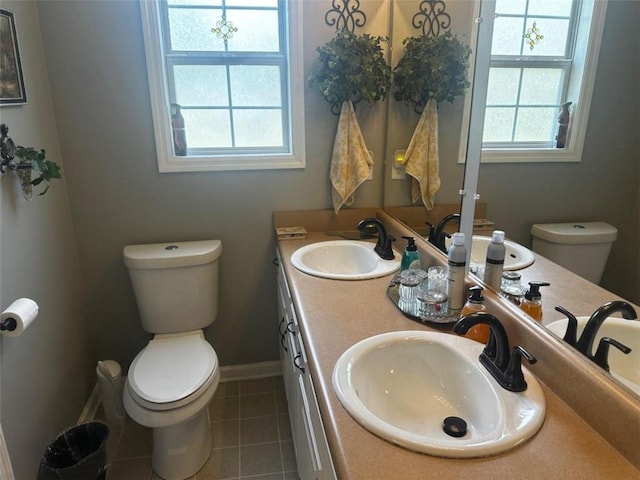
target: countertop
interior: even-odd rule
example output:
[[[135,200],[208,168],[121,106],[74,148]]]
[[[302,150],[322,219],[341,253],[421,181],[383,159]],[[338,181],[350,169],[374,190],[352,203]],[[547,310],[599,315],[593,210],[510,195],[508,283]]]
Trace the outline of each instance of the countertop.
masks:
[[[333,390],[331,379],[333,368],[340,355],[352,345],[369,336],[396,330],[428,330],[429,327],[406,318],[385,295],[390,276],[362,281],[340,281],[317,278],[298,271],[289,262],[290,254],[300,246],[318,241],[336,239],[322,233],[310,232],[305,239],[277,241],[297,314],[322,417],[335,468],[339,479],[416,479],[423,478],[456,479],[464,478],[485,479],[507,478],[514,479],[640,479],[640,472],[574,411],[543,383],[547,405],[546,419],[541,429],[532,439],[510,451],[491,457],[471,459],[448,459],[412,452],[381,439],[360,426],[340,404]],[[543,273],[541,263],[530,275],[537,276]],[[569,309],[579,306],[578,302],[567,305]],[[603,414],[616,415],[602,407]],[[536,369],[533,365],[530,369],[536,376]]]

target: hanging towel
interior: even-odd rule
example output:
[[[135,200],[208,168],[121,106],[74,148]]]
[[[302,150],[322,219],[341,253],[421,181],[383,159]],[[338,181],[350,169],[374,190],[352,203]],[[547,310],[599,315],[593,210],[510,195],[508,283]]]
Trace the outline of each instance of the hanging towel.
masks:
[[[411,199],[414,204],[421,198],[428,211],[434,207],[434,198],[441,185],[439,173],[438,132],[437,107],[435,100],[429,99],[415,130],[405,155],[405,165],[406,173],[412,177]]]
[[[338,126],[333,148],[330,171],[330,178],[332,185],[332,200],[335,213],[338,214],[340,207],[346,206],[353,204],[353,195],[355,191],[370,175],[373,163],[373,159],[367,149],[359,126],[353,105],[351,101],[345,101],[342,105]]]

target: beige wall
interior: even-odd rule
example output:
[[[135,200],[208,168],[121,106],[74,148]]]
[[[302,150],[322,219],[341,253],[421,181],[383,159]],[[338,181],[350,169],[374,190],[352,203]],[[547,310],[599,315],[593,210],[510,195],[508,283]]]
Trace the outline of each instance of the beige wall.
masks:
[[[45,197],[34,197],[30,203],[24,200],[18,187],[16,173],[10,172],[0,176],[1,218],[1,250],[2,266],[0,273],[2,288],[0,303],[4,309],[18,297],[31,297],[39,303],[40,311],[36,322],[19,337],[1,339],[1,420],[17,480],[36,478],[39,460],[46,447],[60,431],[76,421],[92,387],[88,335],[82,309],[83,299],[78,258],[65,182],[56,180]],[[49,158],[63,164],[61,159],[35,3],[20,1],[2,1],[2,8],[14,12],[28,99],[28,105],[0,108],[1,121],[9,125],[11,135],[17,144],[45,149]]]
[[[130,284],[121,256],[125,244],[215,238],[223,241],[220,274],[220,308],[218,320],[206,333],[224,365],[273,360],[278,356],[275,323],[275,270],[271,263],[275,253],[271,215],[276,210],[330,207],[329,159],[337,118],[330,113],[328,104],[315,92],[306,92],[307,167],[303,170],[159,174],[157,169],[138,1],[122,1],[43,1],[38,4],[62,153],[65,159],[71,206],[87,293],[90,325],[97,358],[114,358],[127,368],[134,355],[144,346],[148,336],[141,328]],[[314,49],[333,35],[323,21],[326,2],[305,1],[305,67],[307,71],[317,55]],[[377,159],[381,157],[384,107],[358,106],[358,113],[367,142]],[[374,178],[358,191],[355,206],[382,206],[381,162],[377,163]],[[374,18],[380,14],[381,2],[370,2]]]

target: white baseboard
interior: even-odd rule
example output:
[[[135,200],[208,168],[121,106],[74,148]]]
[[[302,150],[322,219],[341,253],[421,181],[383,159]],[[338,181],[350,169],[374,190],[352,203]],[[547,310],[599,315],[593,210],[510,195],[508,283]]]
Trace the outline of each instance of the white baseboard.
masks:
[[[282,375],[281,365],[280,361],[268,361],[259,363],[225,366],[220,368],[220,382],[226,382],[266,378]],[[98,383],[96,383],[81,413],[77,423],[83,423],[93,420],[101,403],[101,396]]]
[[[265,362],[262,362],[250,364],[234,365],[221,367],[220,370],[221,376],[220,381],[225,382],[256,379],[278,376],[282,375],[281,365],[280,361],[269,361]]]

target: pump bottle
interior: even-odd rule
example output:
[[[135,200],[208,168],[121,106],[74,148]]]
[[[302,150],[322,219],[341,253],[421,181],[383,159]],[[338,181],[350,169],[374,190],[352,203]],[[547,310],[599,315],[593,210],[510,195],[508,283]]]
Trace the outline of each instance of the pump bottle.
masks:
[[[460,316],[463,317],[472,313],[484,311],[486,310],[482,293],[483,288],[480,286],[474,286],[469,288],[471,294],[463,308]],[[489,337],[489,327],[485,324],[479,324],[470,328],[465,336],[473,340],[487,344]]]
[[[407,239],[407,244],[401,262],[401,271],[408,269],[420,269],[421,267],[420,257],[416,246],[414,237],[403,236],[402,238]]]
[[[459,314],[465,302],[465,289],[466,259],[467,254],[465,244],[465,233],[457,232],[452,235],[453,242],[448,252],[448,272],[449,294],[449,309],[451,314],[455,315]]]
[[[492,240],[488,247],[486,257],[484,276],[484,282],[498,292],[500,291],[505,255],[504,239],[505,235],[504,231],[496,230],[492,234]]]
[[[539,290],[540,287],[550,285],[549,283],[536,281],[529,282],[529,287],[520,306],[521,309],[536,321],[541,322],[542,318],[542,296]]]

